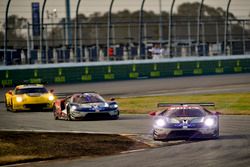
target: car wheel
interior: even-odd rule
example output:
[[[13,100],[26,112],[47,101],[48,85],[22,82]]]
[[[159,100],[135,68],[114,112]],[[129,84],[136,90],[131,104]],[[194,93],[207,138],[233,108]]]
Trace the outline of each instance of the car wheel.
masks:
[[[70,114],[70,110],[71,109],[67,108],[67,120],[71,121],[72,119],[71,112]]]
[[[8,104],[7,103],[7,98],[5,96],[5,106],[8,112],[9,110],[10,112],[10,108]]]
[[[15,112],[16,111],[13,106],[13,101],[11,101],[11,103],[9,107],[11,112]]]
[[[213,137],[214,139],[218,139],[219,137],[219,129],[217,129],[214,134]]]
[[[56,112],[56,108],[57,107],[53,106],[53,112],[55,121],[56,120],[58,120],[58,117]]]
[[[111,117],[112,120],[116,120],[119,119],[119,115],[116,115]]]

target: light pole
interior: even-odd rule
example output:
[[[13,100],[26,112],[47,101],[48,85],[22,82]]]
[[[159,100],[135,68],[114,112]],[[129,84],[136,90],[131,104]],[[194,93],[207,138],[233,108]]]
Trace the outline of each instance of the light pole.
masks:
[[[138,55],[140,59],[142,55],[141,56],[142,52],[141,54],[142,50],[143,36],[143,21],[144,23],[143,17],[144,17],[143,13],[144,3],[145,5],[145,0],[142,0],[140,11],[139,20],[139,53]]]
[[[78,49],[78,31],[79,27],[78,29],[79,20],[79,16],[78,16],[80,4],[81,2],[81,0],[78,0],[76,8],[76,13],[75,28],[75,58],[77,61],[77,57],[78,53],[77,55]],[[80,45],[80,61],[82,61],[82,45]]]
[[[8,0],[7,7],[6,5],[5,20],[5,34],[4,38],[5,36],[4,43],[4,64],[7,65],[7,60],[6,62],[7,58],[7,54],[8,40],[8,13],[11,0]]]
[[[172,57],[172,28],[173,20],[172,22],[173,16],[173,9],[175,2],[175,0],[173,0],[171,5],[169,17],[169,35],[168,33],[169,37],[168,41],[169,40],[168,42],[170,43],[168,44],[169,46],[169,56]]]
[[[231,2],[231,0],[228,0],[226,12],[225,23],[224,39],[224,54],[227,55],[227,43],[228,29],[228,21],[229,13],[229,9]]]
[[[162,20],[163,22],[162,15],[162,0],[159,0],[159,16],[160,14],[159,20],[160,24],[159,22],[159,36],[160,44],[160,48],[162,48],[163,34],[163,24]]]
[[[200,38],[200,28],[201,22],[202,12],[204,1],[205,0],[201,0],[201,1],[198,12],[197,23],[197,56],[199,56],[199,52]],[[203,42],[203,46],[204,48],[204,44]]]
[[[111,0],[111,1],[108,14],[108,25],[107,30],[108,28],[107,33],[107,59],[109,62],[109,54],[110,42],[112,37],[111,36],[112,22],[112,9],[114,1],[115,0]]]

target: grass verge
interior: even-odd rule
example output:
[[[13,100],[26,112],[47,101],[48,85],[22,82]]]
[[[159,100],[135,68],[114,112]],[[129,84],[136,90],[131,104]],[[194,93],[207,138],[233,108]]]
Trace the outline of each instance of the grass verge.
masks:
[[[151,111],[156,111],[157,109],[157,103],[164,102],[170,103],[185,102],[214,102],[216,106],[215,109],[223,114],[247,115],[250,115],[250,93],[226,93],[222,94],[214,94],[192,95],[187,95],[165,96],[154,96],[142,97],[122,98],[118,98],[117,100],[119,104],[121,112],[124,113],[132,113],[143,114],[147,113]]]
[[[29,162],[33,161],[53,159],[62,158],[71,158],[83,156],[100,156],[116,154],[121,152],[130,150],[134,149],[138,149],[147,147],[146,145],[132,140],[126,137],[118,135],[87,134],[80,134],[58,133],[42,133],[20,132],[0,132],[0,165],[4,165],[16,163]]]

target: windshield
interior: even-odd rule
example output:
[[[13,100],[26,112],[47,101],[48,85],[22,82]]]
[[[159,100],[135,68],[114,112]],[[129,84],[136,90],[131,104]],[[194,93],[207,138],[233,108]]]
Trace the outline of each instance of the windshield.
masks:
[[[16,89],[15,94],[18,94],[16,95],[21,94],[38,93],[48,93],[47,89],[43,87],[38,87],[40,88],[28,88]]]
[[[190,109],[170,109],[167,113],[166,111],[167,116],[172,117],[201,117],[205,116],[205,112],[204,112],[200,109],[192,108],[188,108]]]
[[[105,101],[100,95],[96,94],[85,93],[85,94],[78,95],[73,98],[73,102],[76,103],[80,104],[89,103],[96,103],[105,102]]]

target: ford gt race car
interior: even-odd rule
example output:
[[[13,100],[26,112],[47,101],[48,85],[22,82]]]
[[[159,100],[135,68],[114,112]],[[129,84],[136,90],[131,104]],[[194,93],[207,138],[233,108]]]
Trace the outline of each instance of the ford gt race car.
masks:
[[[13,111],[30,110],[35,111],[40,110],[38,111],[45,110],[52,110],[53,104],[56,97],[54,96],[53,91],[54,90],[49,91],[41,84],[28,84],[26,85],[20,85],[16,86],[14,90],[12,90],[8,91],[5,95],[5,103],[7,110]]]
[[[219,112],[212,112],[204,107],[213,106],[215,105],[212,103],[182,103],[184,104],[178,103],[173,104],[163,103],[159,103],[157,107],[164,107],[163,111],[149,113],[154,116],[153,123],[154,121],[153,130],[153,140],[176,139],[183,138],[187,139],[204,138],[219,138]]]
[[[119,113],[118,104],[114,101],[113,100],[109,102],[105,101],[99,94],[92,92],[85,92],[87,93],[82,93],[74,94],[65,98],[61,99],[57,99],[54,104],[53,110],[54,116],[55,119],[76,120],[86,118],[105,118],[118,119],[119,117]]]

